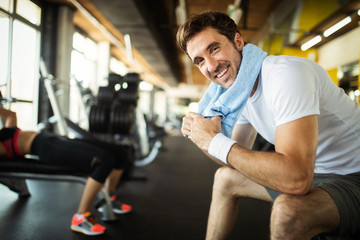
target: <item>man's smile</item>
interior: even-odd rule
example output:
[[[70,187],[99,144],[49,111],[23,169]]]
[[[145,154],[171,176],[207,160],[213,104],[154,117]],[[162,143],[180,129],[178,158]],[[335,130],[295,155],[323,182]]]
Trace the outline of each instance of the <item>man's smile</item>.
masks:
[[[217,75],[216,76],[217,78],[221,78],[228,70],[228,67],[226,68]]]

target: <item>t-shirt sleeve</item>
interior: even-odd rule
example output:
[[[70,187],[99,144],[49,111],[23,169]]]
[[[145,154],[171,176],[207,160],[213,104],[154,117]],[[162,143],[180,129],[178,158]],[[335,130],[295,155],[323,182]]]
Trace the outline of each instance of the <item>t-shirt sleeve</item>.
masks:
[[[241,124],[239,125],[244,124],[248,124],[249,122],[245,117],[242,112],[240,115],[240,116],[237,121],[236,124]]]
[[[293,60],[291,60],[291,63],[285,62],[278,64],[270,74],[267,76],[268,80],[265,88],[269,88],[269,98],[273,108],[276,126],[278,126],[303,117],[311,115],[317,115],[320,113],[319,106],[319,98],[316,75],[312,69],[304,62]]]

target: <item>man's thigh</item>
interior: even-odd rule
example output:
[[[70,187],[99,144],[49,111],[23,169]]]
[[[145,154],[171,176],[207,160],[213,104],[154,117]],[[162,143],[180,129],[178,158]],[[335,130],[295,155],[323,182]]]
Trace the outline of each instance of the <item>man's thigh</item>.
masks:
[[[302,200],[309,200],[316,204],[316,210],[322,214],[328,218],[325,220],[325,224],[334,224],[334,222],[326,223],[326,220],[331,220],[329,213],[334,213],[333,217],[336,218],[336,214],[339,214],[340,218],[340,223],[337,230],[333,234],[346,237],[360,236],[360,173],[356,173],[348,175],[324,174],[315,174],[313,184],[313,188],[307,196]],[[281,193],[275,191],[268,188],[267,190],[273,199],[277,198]],[[315,189],[320,189],[324,191],[326,195],[322,193]],[[319,219],[314,222],[324,221]],[[330,198],[326,197],[327,194]]]
[[[340,214],[340,224],[339,228],[337,232],[340,236],[356,236],[360,237],[360,173],[353,174],[346,175],[326,174],[315,174],[314,179],[313,186],[318,187],[326,191],[331,197],[333,199]]]

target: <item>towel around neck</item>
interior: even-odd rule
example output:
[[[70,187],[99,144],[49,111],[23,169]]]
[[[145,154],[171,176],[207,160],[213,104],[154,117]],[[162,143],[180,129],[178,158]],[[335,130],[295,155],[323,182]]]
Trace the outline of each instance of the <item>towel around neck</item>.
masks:
[[[242,51],[242,60],[240,66],[240,68],[234,83],[228,90],[212,82],[209,86],[203,97],[201,99],[198,106],[198,113],[205,117],[221,116],[221,123],[222,133],[231,138],[233,128],[245,105],[249,97],[258,76],[261,70],[262,64],[267,54],[264,51],[252,44],[246,44]]]

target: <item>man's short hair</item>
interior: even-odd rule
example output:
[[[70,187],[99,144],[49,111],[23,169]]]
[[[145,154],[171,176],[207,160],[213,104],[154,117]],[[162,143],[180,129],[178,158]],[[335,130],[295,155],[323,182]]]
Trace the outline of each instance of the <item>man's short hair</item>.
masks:
[[[221,12],[213,11],[205,11],[199,14],[190,16],[186,23],[185,23],[178,29],[177,36],[177,42],[180,49],[186,53],[187,53],[187,43],[193,36],[209,27],[213,28],[223,35],[227,37],[231,42],[235,44],[234,39],[236,33],[240,33],[236,24],[229,16]]]

